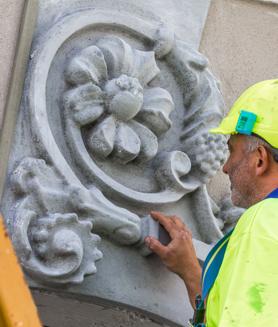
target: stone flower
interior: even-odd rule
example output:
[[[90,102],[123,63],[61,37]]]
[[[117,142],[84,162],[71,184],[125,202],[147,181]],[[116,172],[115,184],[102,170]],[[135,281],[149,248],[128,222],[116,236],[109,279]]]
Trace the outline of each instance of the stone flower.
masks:
[[[66,72],[66,81],[73,87],[64,95],[64,106],[79,126],[87,126],[88,133],[84,134],[88,150],[93,154],[103,158],[112,156],[125,164],[136,158],[141,161],[148,161],[156,155],[158,148],[157,137],[168,130],[171,126],[169,115],[174,107],[172,98],[168,91],[159,87],[151,87],[147,84],[157,76],[159,69],[155,63],[154,51],[147,52],[134,49],[119,37],[102,37],[95,45],[85,48],[69,62]]]

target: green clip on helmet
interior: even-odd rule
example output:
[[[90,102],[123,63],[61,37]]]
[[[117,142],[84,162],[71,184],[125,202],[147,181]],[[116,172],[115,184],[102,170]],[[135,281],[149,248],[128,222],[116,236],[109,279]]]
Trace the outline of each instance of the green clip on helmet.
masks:
[[[235,102],[227,116],[223,119],[218,127],[210,130],[211,133],[222,134],[243,134],[250,135],[254,133],[262,138],[275,148],[278,148],[278,79],[273,79],[260,82],[247,89]]]

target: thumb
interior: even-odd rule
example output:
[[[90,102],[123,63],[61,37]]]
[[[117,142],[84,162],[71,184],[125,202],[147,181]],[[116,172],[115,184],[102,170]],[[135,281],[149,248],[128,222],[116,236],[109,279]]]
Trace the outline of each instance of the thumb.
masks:
[[[145,240],[146,245],[148,246],[150,250],[151,250],[155,253],[161,258],[165,257],[167,251],[167,247],[163,245],[156,239],[152,237],[147,237]]]

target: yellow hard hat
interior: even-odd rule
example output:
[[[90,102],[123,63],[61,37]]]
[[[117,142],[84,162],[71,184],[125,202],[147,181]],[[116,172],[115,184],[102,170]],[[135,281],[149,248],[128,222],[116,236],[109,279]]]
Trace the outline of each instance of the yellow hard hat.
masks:
[[[260,82],[247,89],[235,102],[227,116],[223,119],[218,127],[210,130],[211,133],[222,134],[244,134],[248,135],[255,134],[262,138],[275,148],[278,148],[278,79],[273,79]]]

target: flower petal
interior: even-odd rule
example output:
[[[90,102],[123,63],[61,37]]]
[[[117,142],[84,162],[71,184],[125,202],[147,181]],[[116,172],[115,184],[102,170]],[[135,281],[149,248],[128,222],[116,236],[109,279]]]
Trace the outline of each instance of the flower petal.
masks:
[[[92,122],[98,118],[103,112],[103,97],[101,89],[98,86],[90,84],[86,84],[78,87],[65,93],[63,101],[65,109],[74,112],[74,119],[81,125],[85,125]]]
[[[133,65],[133,60],[134,60],[132,48],[124,41],[117,37],[111,36],[107,36],[98,40],[97,47],[102,51],[107,67],[108,71],[109,79],[116,78],[123,74],[127,74]]]
[[[97,45],[101,50],[107,63],[108,73],[110,78],[116,78],[123,74],[133,77],[137,78],[140,82],[143,87],[148,83],[159,73],[159,69],[157,65],[156,65],[154,53],[153,51],[142,51],[130,48],[130,45],[123,40],[117,37],[111,36],[101,38],[97,43]]]
[[[148,128],[141,124],[133,120],[131,120],[128,124],[128,126],[132,128],[136,133],[140,139],[141,143],[141,147],[140,152],[137,158],[140,162],[145,162],[153,158],[157,153],[158,149],[158,145],[157,138]]]
[[[89,136],[88,143],[89,148],[92,152],[93,154],[98,155],[102,157],[107,157],[112,151],[114,146],[114,142],[116,130],[115,119],[111,116],[109,116],[109,117],[102,121],[97,127],[92,130]]]
[[[160,71],[156,63],[155,59],[155,55],[153,51],[145,52],[138,50],[134,50],[135,60],[134,64],[133,71],[130,75],[136,77],[140,82],[143,87],[145,86],[152,80],[157,76]]]
[[[144,101],[143,106],[141,110],[137,115],[135,119],[141,122],[148,127],[157,135],[164,133],[171,127],[171,122],[169,118],[169,115],[174,108],[174,104],[171,96],[167,90],[160,88],[152,88],[144,90]]]
[[[115,157],[117,157],[123,163],[127,163],[131,161],[139,155],[140,149],[141,144],[140,139],[137,135],[130,127],[123,123],[120,123],[117,129],[117,132],[115,142]]]
[[[103,93],[101,89],[97,86],[90,83],[89,83],[87,84],[86,84],[70,90],[66,92],[63,99],[64,105],[66,109],[70,109],[76,111],[80,111],[86,106],[89,104],[101,104],[104,102],[103,99]]]
[[[82,126],[89,124],[93,122],[97,119],[103,114],[104,110],[105,109],[101,106],[93,106],[89,105],[89,106],[83,108],[85,109],[81,111],[74,114],[74,120]]]
[[[102,52],[95,46],[91,46],[82,50],[80,54],[74,57],[70,62],[68,66],[65,74],[66,76],[66,80],[70,83],[76,85],[84,84],[90,82],[92,82],[96,84],[100,84],[102,80],[107,80],[107,69],[105,61]]]

